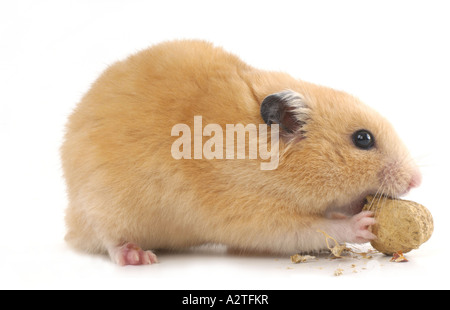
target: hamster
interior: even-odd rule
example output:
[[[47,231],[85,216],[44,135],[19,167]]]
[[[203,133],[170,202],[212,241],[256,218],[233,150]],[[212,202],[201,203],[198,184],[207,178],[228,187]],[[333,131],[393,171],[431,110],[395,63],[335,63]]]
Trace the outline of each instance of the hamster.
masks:
[[[68,205],[65,218],[67,227],[66,241],[75,248],[90,253],[107,253],[118,265],[143,265],[157,262],[156,249],[181,249],[204,244],[223,244],[233,250],[282,254],[319,251],[326,248],[325,238],[318,230],[326,231],[340,242],[364,243],[376,238],[367,228],[375,222],[372,212],[362,211],[366,195],[373,194],[399,197],[420,184],[421,174],[408,151],[387,120],[352,95],[297,79],[285,73],[260,70],[245,63],[236,56],[208,42],[193,40],[179,40],[157,44],[112,65],[96,80],[69,117],[61,153],[62,165],[68,193]],[[262,169],[261,165],[270,161],[259,156],[250,156],[250,151],[240,158],[228,156],[225,130],[229,124],[253,125],[261,132],[267,130],[273,149],[278,148],[272,169]],[[216,124],[214,157],[203,153],[214,132],[206,130],[209,124]],[[183,133],[173,129],[182,125],[187,143],[179,143]],[[249,130],[246,134],[246,144],[251,140]]]

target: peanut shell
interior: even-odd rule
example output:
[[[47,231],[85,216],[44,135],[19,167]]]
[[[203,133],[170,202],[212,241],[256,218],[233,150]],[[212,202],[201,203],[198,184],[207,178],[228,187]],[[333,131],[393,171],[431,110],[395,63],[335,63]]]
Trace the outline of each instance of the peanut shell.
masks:
[[[434,228],[431,213],[424,206],[412,201],[397,199],[393,199],[386,197],[381,197],[367,196],[367,202],[363,208],[363,210],[373,211],[376,222],[370,229],[377,236],[376,240],[371,241],[371,245],[379,251],[387,255],[391,255],[399,251],[406,253],[417,248],[431,237]]]

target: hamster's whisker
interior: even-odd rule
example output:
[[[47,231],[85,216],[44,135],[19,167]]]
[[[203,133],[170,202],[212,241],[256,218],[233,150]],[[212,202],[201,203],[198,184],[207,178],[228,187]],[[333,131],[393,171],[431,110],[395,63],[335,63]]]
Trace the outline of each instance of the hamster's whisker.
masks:
[[[415,162],[415,163],[419,168],[424,167],[430,167],[431,165],[432,164],[428,161],[430,156],[425,154],[420,156],[415,156],[413,160],[412,158],[411,161]],[[426,159],[426,163],[425,161]]]
[[[376,204],[377,203],[375,212],[376,214],[380,205],[381,199],[382,199],[384,195],[384,191],[383,188],[380,194],[377,199],[377,200]]]
[[[416,162],[417,163],[421,162],[422,160],[427,159],[430,157],[430,154],[423,154],[421,155],[417,155],[413,157],[415,158],[411,158],[411,160]]]
[[[430,156],[429,154],[423,154],[421,155],[417,155],[413,157],[407,156],[405,155],[403,159],[400,163],[400,164],[411,165],[411,164],[416,166],[420,168],[423,167],[430,167],[431,165],[428,161],[428,160]]]
[[[378,189],[377,193],[374,198],[373,202],[375,202],[376,199],[377,201],[377,207],[375,211],[375,213],[377,212],[380,205],[380,203],[379,203],[384,196],[385,194],[385,185],[387,178],[388,177],[385,177],[382,182]]]
[[[379,199],[384,195],[384,191],[383,188],[386,178],[384,178],[381,184],[378,188],[375,194],[374,193],[374,197],[371,202],[369,206],[369,210],[371,210],[373,205],[375,202],[375,200]],[[375,214],[377,210],[374,210]],[[378,204],[377,207],[378,209]]]

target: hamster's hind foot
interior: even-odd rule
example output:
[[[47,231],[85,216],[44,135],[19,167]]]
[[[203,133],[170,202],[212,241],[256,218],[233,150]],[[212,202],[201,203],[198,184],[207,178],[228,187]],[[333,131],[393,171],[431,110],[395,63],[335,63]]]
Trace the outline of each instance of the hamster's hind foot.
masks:
[[[112,260],[119,265],[123,266],[128,265],[149,265],[158,262],[156,255],[150,250],[145,251],[135,244],[130,242],[120,246],[116,246],[109,248],[108,252]]]

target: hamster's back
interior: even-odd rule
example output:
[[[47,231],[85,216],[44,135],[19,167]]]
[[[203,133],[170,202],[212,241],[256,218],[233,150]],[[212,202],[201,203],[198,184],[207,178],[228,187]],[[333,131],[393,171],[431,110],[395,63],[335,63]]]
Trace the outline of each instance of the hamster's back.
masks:
[[[66,215],[68,230],[66,240],[78,248],[93,252],[105,251],[108,247],[132,240],[144,247],[159,248],[186,246],[203,242],[202,234],[197,223],[203,221],[201,212],[192,213],[188,206],[199,203],[199,197],[209,196],[203,184],[223,184],[207,161],[176,161],[171,154],[171,129],[176,124],[186,124],[193,128],[194,115],[201,115],[204,123],[213,123],[221,125],[243,123],[259,124],[259,105],[244,76],[254,70],[232,55],[208,43],[197,41],[177,41],[164,43],[142,51],[109,67],[92,86],[69,118],[65,140],[61,150],[63,167],[68,189],[69,205]]]

